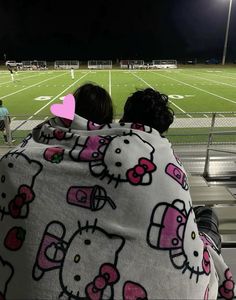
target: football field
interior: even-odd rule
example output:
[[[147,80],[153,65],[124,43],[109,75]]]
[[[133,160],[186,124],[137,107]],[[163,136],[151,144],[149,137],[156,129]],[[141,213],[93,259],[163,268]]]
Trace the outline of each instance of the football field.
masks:
[[[16,81],[11,81],[10,72],[0,71],[0,99],[4,100],[4,104],[8,109],[11,115],[16,117],[38,115],[46,116],[50,115],[50,105],[53,103],[60,103],[62,97],[74,91],[79,86],[84,83],[89,82],[97,83],[105,88],[111,94],[114,104],[116,117],[119,117],[122,113],[125,101],[130,94],[136,90],[151,87],[169,96],[170,104],[176,114],[186,114],[186,117],[192,118],[191,112],[202,112],[204,117],[204,112],[236,112],[236,68],[188,68],[169,70],[81,70],[75,71],[75,78],[73,81],[68,70],[56,71],[52,70],[40,71],[23,71],[14,76]]]

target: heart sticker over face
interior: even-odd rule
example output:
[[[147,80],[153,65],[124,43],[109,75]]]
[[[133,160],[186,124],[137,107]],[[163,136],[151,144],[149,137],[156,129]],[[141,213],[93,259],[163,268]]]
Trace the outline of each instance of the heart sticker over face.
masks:
[[[73,95],[71,94],[69,94],[64,97],[63,102],[62,104],[55,104],[51,105],[50,110],[53,115],[67,119],[72,120],[74,119],[75,111],[75,99]]]

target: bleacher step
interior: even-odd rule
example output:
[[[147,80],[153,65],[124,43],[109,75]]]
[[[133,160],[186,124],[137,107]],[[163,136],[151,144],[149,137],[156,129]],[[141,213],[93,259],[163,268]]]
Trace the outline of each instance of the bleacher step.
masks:
[[[212,206],[218,204],[236,204],[236,199],[234,196],[226,187],[222,186],[190,186],[190,192],[192,199],[194,205],[203,205]]]

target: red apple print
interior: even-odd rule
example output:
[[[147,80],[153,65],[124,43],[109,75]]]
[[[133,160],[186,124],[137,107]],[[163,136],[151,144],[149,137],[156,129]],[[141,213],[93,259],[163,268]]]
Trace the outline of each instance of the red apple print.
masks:
[[[48,161],[52,162],[53,163],[59,163],[63,160],[64,150],[63,148],[59,147],[50,147],[52,148],[47,148],[44,153],[44,158]]]
[[[19,227],[12,227],[8,232],[5,238],[4,243],[5,247],[10,250],[15,251],[19,250],[23,244],[24,240],[25,240],[25,236],[26,232],[23,228]]]

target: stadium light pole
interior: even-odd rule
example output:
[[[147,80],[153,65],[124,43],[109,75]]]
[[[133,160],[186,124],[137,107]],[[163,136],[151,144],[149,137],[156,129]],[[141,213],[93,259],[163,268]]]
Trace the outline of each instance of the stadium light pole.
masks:
[[[224,47],[222,61],[222,65],[226,65],[225,64],[226,55],[227,51],[228,37],[229,29],[231,14],[232,4],[232,0],[230,0],[229,5],[228,16],[226,30],[225,38]]]

